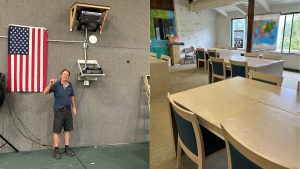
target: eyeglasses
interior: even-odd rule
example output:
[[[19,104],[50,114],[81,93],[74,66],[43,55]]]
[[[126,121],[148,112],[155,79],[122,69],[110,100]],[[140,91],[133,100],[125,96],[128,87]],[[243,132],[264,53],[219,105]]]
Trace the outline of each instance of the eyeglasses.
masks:
[[[66,76],[69,77],[69,74],[67,73],[63,73],[62,76]]]

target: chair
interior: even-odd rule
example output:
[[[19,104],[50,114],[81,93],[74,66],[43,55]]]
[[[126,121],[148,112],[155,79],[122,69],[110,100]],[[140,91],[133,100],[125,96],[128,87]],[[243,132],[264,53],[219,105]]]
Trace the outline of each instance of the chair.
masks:
[[[150,56],[156,58],[157,56],[157,54],[152,52],[150,52]]]
[[[188,48],[184,48],[183,51],[185,55],[184,58],[184,64],[186,64],[186,60],[192,61],[193,64],[195,59],[194,48],[192,47]]]
[[[215,49],[210,49],[206,50],[208,51],[208,58],[213,57],[213,58],[217,58],[217,53]]]
[[[169,100],[171,104],[173,109],[178,131],[177,157],[177,167],[178,169],[180,165],[181,151],[182,149],[190,159],[197,164],[199,169],[205,168],[204,167],[204,157],[205,159],[204,150],[204,145],[200,128],[198,121],[195,114],[184,109],[178,106],[174,101],[169,98]]]
[[[168,66],[171,66],[171,60],[169,56],[165,55],[162,54],[160,57],[161,60],[168,62]]]
[[[215,78],[222,79],[226,79],[226,73],[224,59],[222,58],[216,58],[210,57],[212,66],[212,81],[213,83]]]
[[[229,60],[231,69],[231,78],[238,76],[248,78],[248,64],[247,62],[243,62],[239,61]]]
[[[271,75],[272,74],[268,74],[255,71],[253,71],[253,70],[249,72],[249,77],[251,80],[255,80],[270,84],[274,85],[281,86],[283,79],[283,77]]]
[[[245,55],[247,57],[258,57],[260,55],[257,53],[250,53],[246,52]]]
[[[281,60],[281,58],[282,60],[281,55],[271,54],[273,53],[269,53],[267,54],[263,54],[262,58],[265,59],[277,60]]]
[[[150,87],[149,83],[150,75],[145,75],[143,76],[144,88],[147,99],[148,107],[150,112]]]
[[[269,160],[261,156],[239,142],[232,136],[228,133],[226,129],[221,125],[226,145],[227,156],[228,164],[228,169],[260,169],[264,168],[269,169],[286,169],[286,167],[284,167],[278,164],[276,164]]]
[[[178,134],[177,155],[177,167],[178,169],[180,165],[181,153],[182,149],[190,159],[198,165],[198,169],[200,169],[204,168],[204,162],[205,156],[204,145],[202,137],[202,135],[198,121],[195,114],[180,107],[172,100],[171,100],[169,96],[169,100],[174,113],[175,119],[177,126]]]
[[[206,72],[207,68],[207,61],[206,57],[205,50],[204,48],[197,48],[196,51],[196,57],[198,58],[198,62],[197,65],[199,65],[199,62],[203,62],[204,64],[204,69]]]
[[[225,147],[225,142],[217,136],[212,133],[204,127],[200,126],[195,114],[181,107],[172,100],[170,98],[168,92],[169,103],[170,101],[171,116],[175,117],[176,127],[174,125],[170,125],[174,128],[178,131],[177,154],[177,169],[180,166],[181,154],[182,149],[188,157],[194,162],[198,165],[198,169],[202,169],[204,165],[204,161],[206,156],[213,156],[213,153]],[[215,158],[210,158],[213,159]]]

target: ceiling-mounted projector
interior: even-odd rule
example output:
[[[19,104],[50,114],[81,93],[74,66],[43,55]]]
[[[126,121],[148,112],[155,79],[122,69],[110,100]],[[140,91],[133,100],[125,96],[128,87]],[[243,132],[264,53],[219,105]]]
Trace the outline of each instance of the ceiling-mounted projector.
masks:
[[[86,30],[95,32],[100,27],[101,23],[101,18],[102,12],[101,10],[97,10],[89,9],[82,8],[82,9],[77,12],[79,12],[77,16],[77,20],[79,21],[77,28],[77,30]]]

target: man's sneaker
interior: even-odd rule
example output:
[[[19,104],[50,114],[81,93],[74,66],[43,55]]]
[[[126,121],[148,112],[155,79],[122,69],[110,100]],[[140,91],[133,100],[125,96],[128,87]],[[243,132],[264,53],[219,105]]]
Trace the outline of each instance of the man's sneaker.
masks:
[[[64,155],[66,155],[70,157],[73,157],[74,156],[74,152],[72,151],[70,147],[66,147],[64,151]]]
[[[61,152],[60,154],[59,150],[54,150],[53,155],[54,158],[57,159],[61,159]]]

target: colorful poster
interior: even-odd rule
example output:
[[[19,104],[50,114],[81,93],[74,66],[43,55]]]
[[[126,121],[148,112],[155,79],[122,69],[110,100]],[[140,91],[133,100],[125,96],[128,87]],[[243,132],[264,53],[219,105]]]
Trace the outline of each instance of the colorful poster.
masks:
[[[278,31],[278,27],[280,14],[273,14],[271,15],[259,15],[254,17],[253,37],[252,38],[252,49],[269,50],[276,49],[277,35]]]

